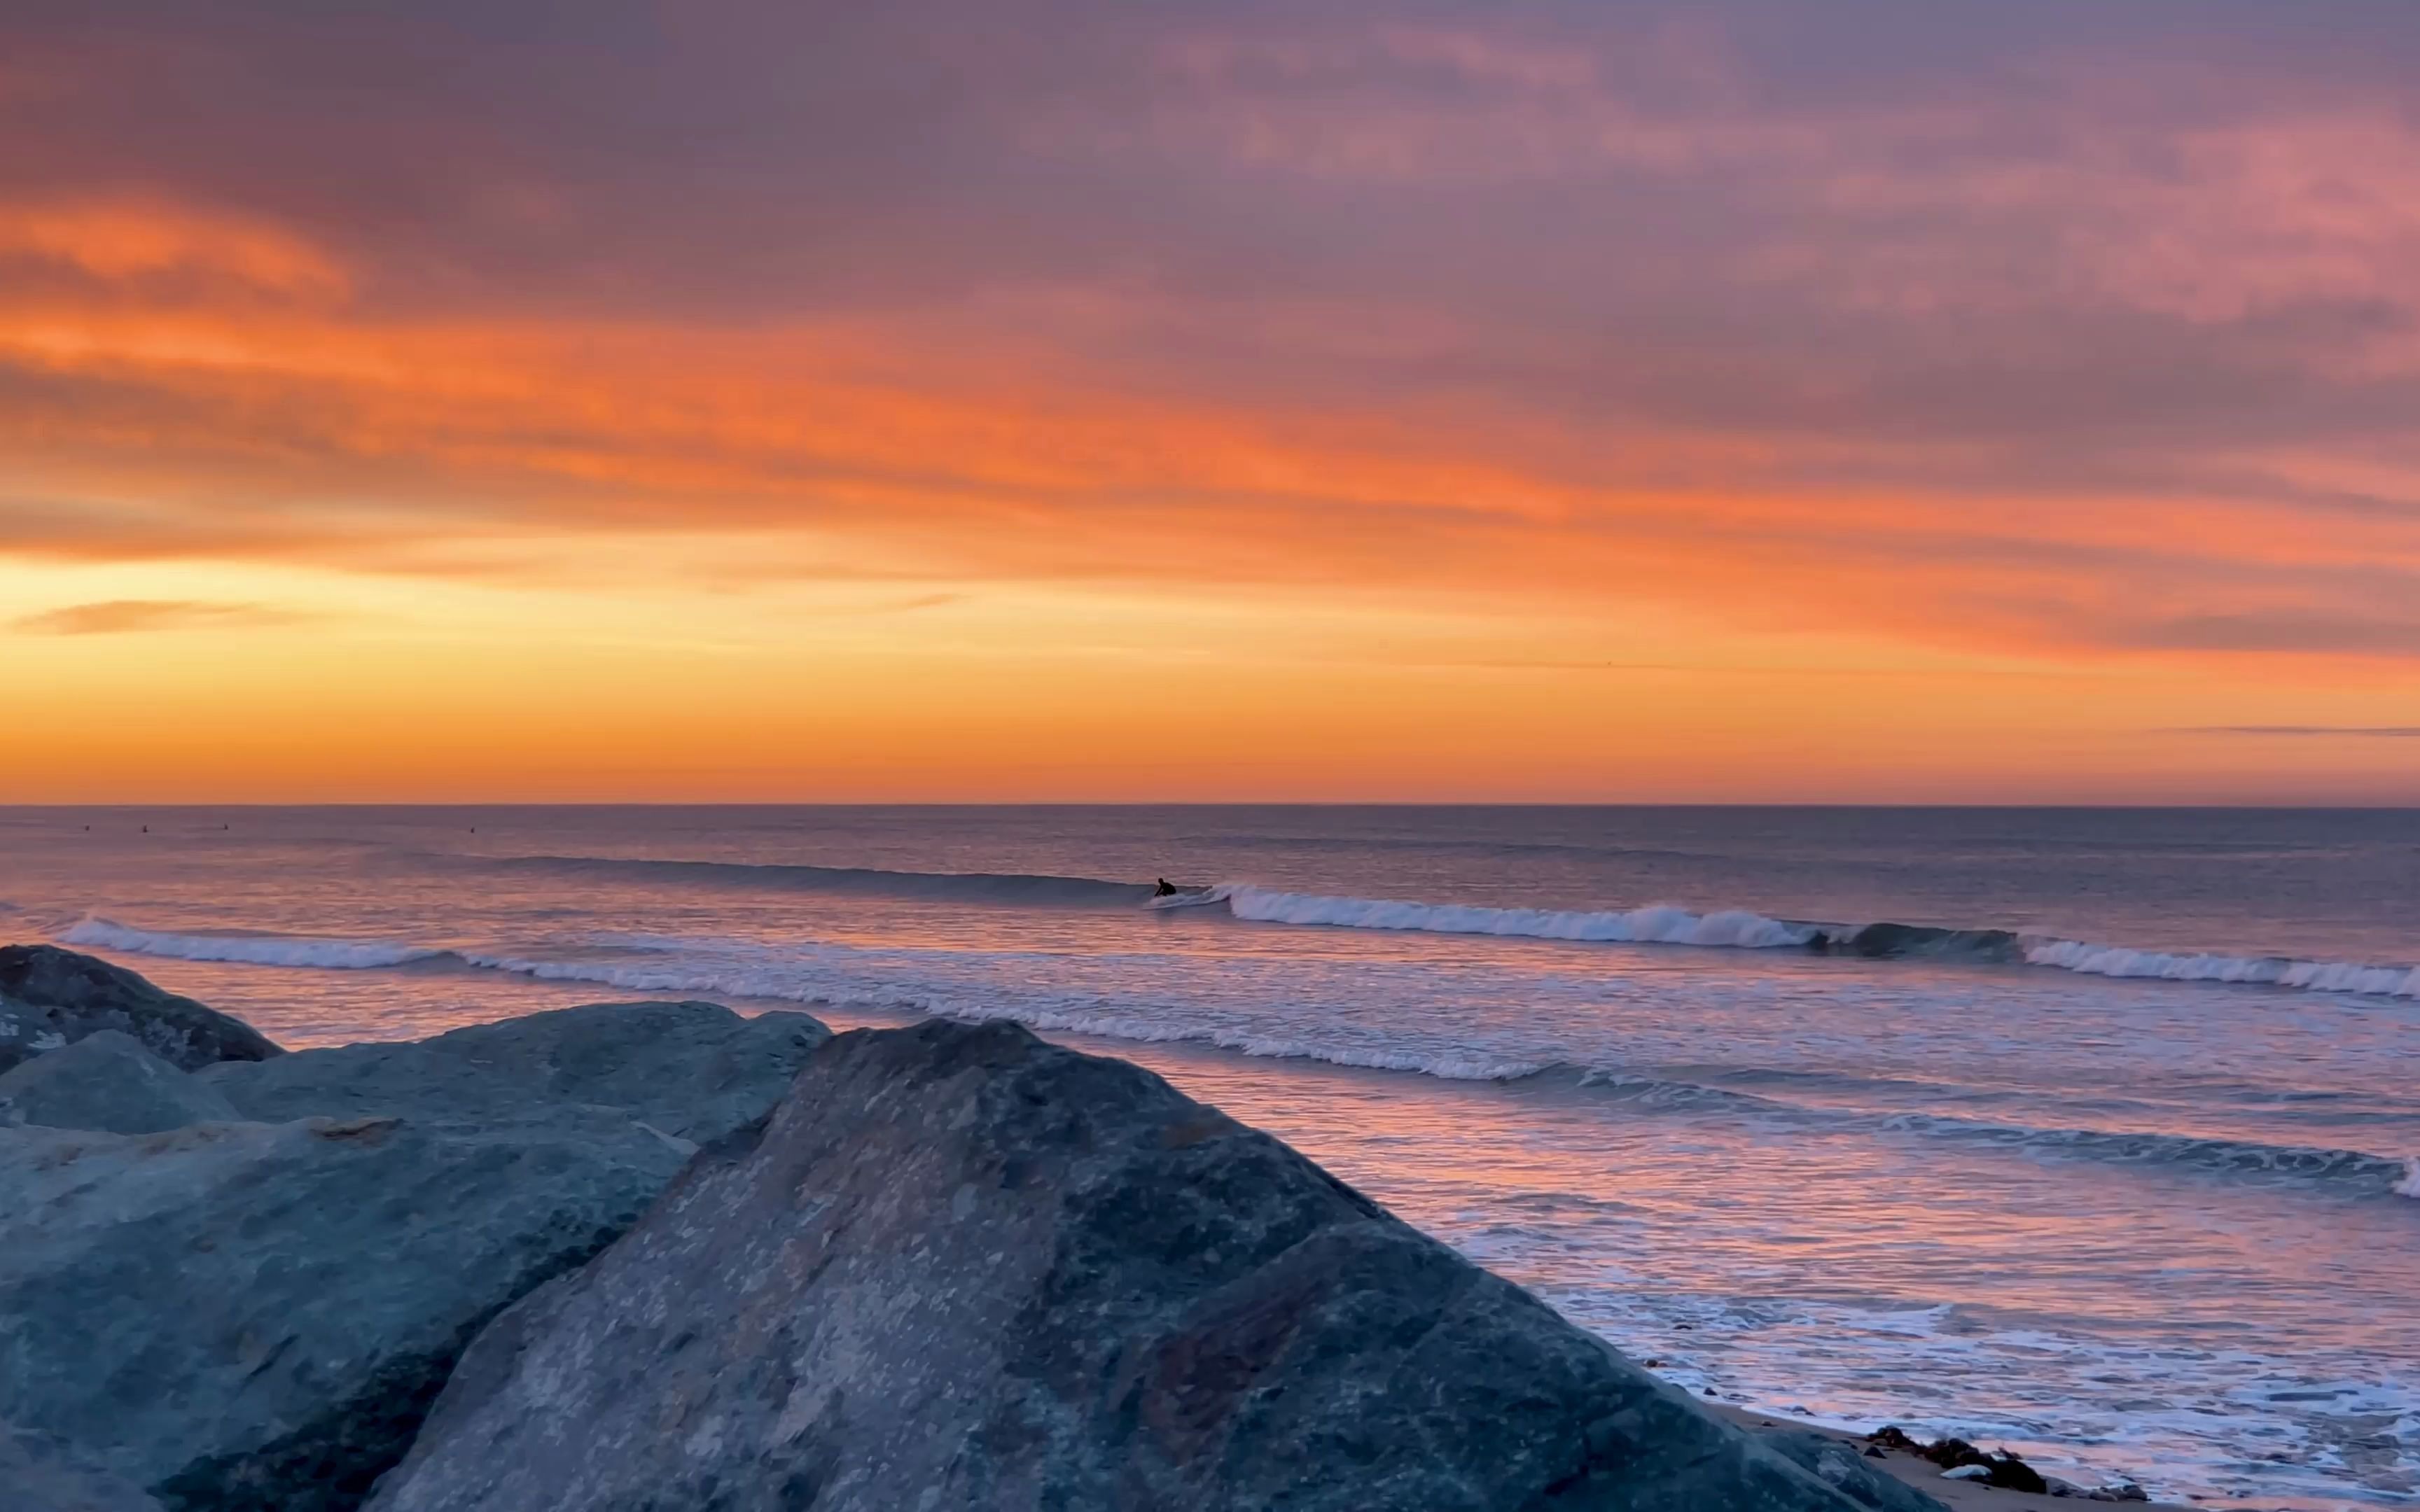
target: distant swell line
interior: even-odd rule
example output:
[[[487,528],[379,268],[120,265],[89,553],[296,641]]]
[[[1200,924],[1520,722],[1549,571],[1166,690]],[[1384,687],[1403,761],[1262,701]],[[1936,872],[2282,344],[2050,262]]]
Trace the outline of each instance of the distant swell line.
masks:
[[[252,934],[187,934],[140,930],[97,916],[88,916],[58,935],[62,943],[176,959],[305,968],[349,970],[387,968],[452,954],[441,949],[401,943]]]
[[[1873,1113],[1813,1106],[1704,1084],[1628,1072],[1566,1067],[1551,1068],[1545,1079],[1656,1111],[1722,1113],[1890,1134],[1912,1134],[2025,1153],[2124,1165],[2190,1168],[2225,1174],[2288,1177],[2420,1198],[2420,1158],[2399,1159],[2354,1149],[2285,1145],[2152,1132],[2036,1127],[1997,1123],[1922,1112]]]
[[[491,858],[449,857],[504,871],[541,872],[569,877],[687,881],[729,887],[886,896],[948,902],[1097,907],[1130,906],[1151,897],[1148,885],[1096,878],[1027,873],[936,872],[779,863],[751,863],[666,858],[537,855]]]

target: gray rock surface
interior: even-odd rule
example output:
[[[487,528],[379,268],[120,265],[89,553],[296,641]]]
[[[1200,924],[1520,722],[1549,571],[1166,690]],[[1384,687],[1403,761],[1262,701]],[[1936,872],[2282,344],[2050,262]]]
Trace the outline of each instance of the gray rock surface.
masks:
[[[1872,1469],[1858,1447],[1832,1435],[1783,1427],[1758,1431],[1757,1442],[1797,1463],[1850,1498],[1854,1503],[1875,1512],[1937,1512],[1939,1504],[1894,1475]]]
[[[106,1028],[128,1034],[168,1063],[187,1072],[224,1060],[258,1061],[283,1054],[279,1047],[248,1025],[193,1000],[166,993],[136,974],[97,959],[53,946],[0,946],[0,1072]]]
[[[1847,1512],[1856,1502],[1730,1427],[1522,1292],[1414,1231],[1276,1141],[1194,1103],[1141,1069],[1047,1046],[1016,1026],[938,1024],[839,1036],[815,1055],[771,1119],[704,1152],[641,1224],[590,1266],[534,1294],[490,1325],[465,1356],[406,1461],[380,1485],[373,1512],[860,1512],[978,1508],[1181,1508],[1192,1512]]]
[[[131,1483],[106,1470],[79,1450],[53,1437],[0,1423],[0,1512],[162,1512],[160,1504]]]
[[[334,1108],[348,1118],[200,1124],[149,1136],[0,1128],[0,1417],[84,1446],[174,1512],[347,1512],[402,1454],[464,1346],[501,1308],[599,1252],[673,1180],[694,1149],[677,1131],[715,1134],[773,1106],[823,1029],[811,1020],[750,1022],[710,1004],[577,1010],[443,1037],[437,1044],[298,1053],[266,1065],[298,1068],[271,1088],[229,1083],[271,1116]]]
[[[482,1123],[516,1117],[535,1101],[616,1109],[675,1138],[705,1143],[761,1116],[780,1099],[799,1065],[830,1031],[802,1012],[772,1012],[750,1019],[706,1001],[592,1004],[458,1029],[418,1042],[367,1044],[299,1052],[271,1061],[213,1066],[198,1078],[247,1117],[271,1122],[309,1116],[405,1115]]]
[[[33,1057],[0,1074],[0,1126],[31,1125],[127,1134],[159,1133],[198,1122],[236,1120],[240,1117],[223,1096],[202,1082],[154,1056],[133,1038],[116,1030],[101,1030],[60,1049]]]

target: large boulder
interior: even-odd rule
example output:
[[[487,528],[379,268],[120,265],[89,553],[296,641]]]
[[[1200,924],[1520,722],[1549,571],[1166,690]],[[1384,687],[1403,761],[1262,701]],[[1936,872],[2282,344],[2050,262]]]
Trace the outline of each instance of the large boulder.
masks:
[[[641,1224],[592,1264],[524,1300],[489,1327],[462,1361],[411,1453],[372,1498],[373,1512],[860,1512],[979,1507],[1183,1508],[1212,1512],[1493,1512],[1552,1508],[1682,1512],[1847,1512],[1856,1502],[1735,1430],[1530,1297],[1402,1224],[1276,1140],[1244,1128],[1136,1067],[1048,1046],[1015,1026],[934,1025],[839,1036],[815,1055],[768,1124],[707,1149]]]
[[[0,1125],[33,1125],[128,1134],[155,1134],[198,1122],[237,1120],[240,1116],[225,1099],[205,1083],[159,1058],[128,1034],[105,1029],[0,1072]]]
[[[534,1102],[613,1108],[678,1139],[706,1142],[763,1116],[781,1097],[801,1062],[830,1032],[807,1014],[777,1011],[750,1020],[718,1004],[692,1001],[595,1004],[460,1028],[416,1043],[373,1043],[295,1053],[267,1062],[216,1065],[198,1078],[249,1119],[276,1121],[315,1115],[342,1118],[390,1114],[483,1122],[517,1117]]]
[[[166,993],[136,974],[92,957],[49,946],[0,946],[0,1072],[104,1029],[125,1033],[174,1066],[189,1072],[220,1061],[259,1061],[283,1054],[279,1047],[248,1025],[191,999]]]
[[[332,1109],[344,1117],[200,1124],[147,1136],[0,1128],[0,1418],[81,1444],[175,1512],[347,1512],[402,1454],[465,1345],[498,1312],[536,1287],[585,1262],[635,1221],[694,1151],[687,1134],[713,1134],[770,1109],[824,1030],[811,1020],[748,1021],[710,1004],[577,1011],[500,1026],[441,1048],[387,1046],[299,1053],[269,1064],[299,1068],[272,1088],[202,1079],[271,1118]],[[608,1062],[627,1058],[663,1078],[648,1096]],[[636,1026],[664,1034],[670,1052],[653,1057]],[[544,1073],[597,1061],[595,1076]]]
[[[163,1512],[158,1503],[74,1447],[52,1436],[0,1424],[0,1506],[7,1512]]]

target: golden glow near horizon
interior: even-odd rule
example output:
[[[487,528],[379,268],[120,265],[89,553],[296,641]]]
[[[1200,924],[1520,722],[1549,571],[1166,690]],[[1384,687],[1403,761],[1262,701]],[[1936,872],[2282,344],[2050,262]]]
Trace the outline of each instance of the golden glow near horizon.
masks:
[[[0,49],[0,131],[53,152],[0,155],[0,678],[27,714],[0,746],[0,802],[205,800],[1472,799],[1647,801],[2420,801],[2420,131],[2316,18],[2262,56],[2212,52],[2198,72],[2125,73],[2145,40],[2116,23],[2038,21],[2065,92],[1937,103],[1956,48],[1827,96],[1820,69],[1786,90],[1744,0],[1733,25],[1619,36],[1559,11],[1448,29],[1241,16],[1102,31],[1096,65],[1150,81],[1151,108],[1009,41],[954,80],[977,171],[909,132],[881,175],[804,125],[695,139],[737,188],[638,144],[590,153],[617,74],[576,45],[535,97],[489,77],[445,116],[363,53],[162,31],[141,59],[64,22]],[[848,91],[930,43],[872,20],[824,86],[871,140],[906,127]],[[776,11],[688,41],[706,55],[821,56]],[[341,70],[400,138],[281,92],[302,61]],[[174,56],[215,78],[269,82],[138,107],[144,69]],[[677,49],[644,113],[712,112],[721,77],[683,77]],[[316,125],[381,175],[335,182],[303,145]],[[742,76],[729,87],[814,116],[824,97]],[[470,121],[509,150],[459,152]],[[415,131],[454,154],[398,155]]]

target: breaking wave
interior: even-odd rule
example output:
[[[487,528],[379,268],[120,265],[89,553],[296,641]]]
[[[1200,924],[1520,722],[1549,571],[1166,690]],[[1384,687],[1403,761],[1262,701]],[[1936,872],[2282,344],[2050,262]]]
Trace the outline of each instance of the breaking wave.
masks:
[[[2168,953],[2103,946],[2068,940],[2044,940],[2028,943],[2024,957],[2029,964],[2107,977],[2279,986],[2319,992],[2420,998],[2420,967],[2381,966],[2293,959],[2288,957]]]
[[[1815,932],[1811,927],[1786,923],[1752,912],[1733,910],[1699,914],[1676,906],[1657,905],[1622,912],[1580,912],[1441,904],[1281,892],[1244,884],[1227,884],[1212,890],[1238,919],[1302,925],[1579,941],[1674,944],[1756,949],[1805,946]]]
[[[88,916],[58,935],[62,943],[162,957],[197,961],[324,969],[380,969],[449,955],[442,949],[399,943],[258,934],[178,933],[141,930],[96,916]]]
[[[2420,998],[2420,967],[2319,962],[2285,957],[2165,953],[2108,947],[1996,929],[1960,929],[1886,921],[1860,925],[1781,919],[1746,910],[1691,911],[1672,904],[1622,911],[1569,911],[1448,904],[1287,892],[1238,882],[1208,888],[1207,901],[1223,903],[1236,918],[1295,925],[1616,943],[1644,943],[1761,949],[1801,949],[1823,954],[1861,958],[2024,964],[2111,977],[2277,986],[2324,993]]]

